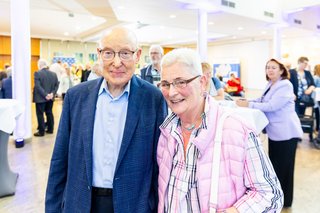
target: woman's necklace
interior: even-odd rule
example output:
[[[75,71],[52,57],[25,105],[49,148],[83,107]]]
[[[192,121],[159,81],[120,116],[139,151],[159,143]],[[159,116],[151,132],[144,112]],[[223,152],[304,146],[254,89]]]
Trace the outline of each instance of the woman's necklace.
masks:
[[[182,128],[188,131],[193,131],[191,130],[195,129],[197,122],[199,122],[199,120],[196,121],[196,122],[192,124],[188,127],[186,127],[182,125],[180,126],[184,127]],[[201,122],[204,115],[204,113],[201,113],[200,118],[201,118],[200,122]]]

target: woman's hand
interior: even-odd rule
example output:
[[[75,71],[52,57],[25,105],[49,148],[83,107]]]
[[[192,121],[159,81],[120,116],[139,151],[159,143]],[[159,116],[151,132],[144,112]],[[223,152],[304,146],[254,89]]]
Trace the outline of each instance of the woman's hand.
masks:
[[[310,95],[313,91],[315,88],[314,86],[311,86],[307,88],[304,92],[306,95]]]
[[[248,107],[249,106],[249,102],[245,99],[239,99],[235,101],[236,105],[240,106],[241,107]]]

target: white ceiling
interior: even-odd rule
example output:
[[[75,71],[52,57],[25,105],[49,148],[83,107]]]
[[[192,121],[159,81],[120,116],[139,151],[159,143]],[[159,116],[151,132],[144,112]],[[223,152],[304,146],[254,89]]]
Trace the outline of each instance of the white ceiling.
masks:
[[[181,44],[195,44],[198,37],[198,20],[199,8],[208,12],[208,40],[216,42],[244,39],[253,39],[272,38],[274,26],[281,26],[283,35],[287,37],[304,36],[320,34],[320,17],[320,0],[263,0],[258,1],[254,0],[108,0],[30,0],[30,28],[32,37],[64,40],[97,41],[102,31],[116,25],[124,25],[136,31],[139,41],[143,44],[160,44],[170,46]],[[0,35],[10,35],[10,0],[0,0]],[[235,3],[235,9],[221,5],[221,1]],[[274,17],[268,17],[264,15],[265,11],[273,13]],[[301,24],[295,23],[295,19],[301,20]]]

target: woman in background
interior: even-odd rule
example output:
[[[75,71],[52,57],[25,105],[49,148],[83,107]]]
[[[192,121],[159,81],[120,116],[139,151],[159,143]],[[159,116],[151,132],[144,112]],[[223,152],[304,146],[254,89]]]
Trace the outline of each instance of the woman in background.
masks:
[[[240,99],[236,101],[236,104],[241,107],[246,107],[258,109],[264,112],[270,123],[266,127],[266,133],[268,134],[269,144],[269,156],[282,187],[284,194],[284,207],[288,207],[292,206],[293,194],[294,169],[296,149],[298,140],[302,137],[303,133],[299,119],[295,111],[295,104],[294,102],[295,96],[293,92],[293,87],[288,79],[289,75],[287,70],[283,64],[274,59],[270,59],[265,66],[266,76],[268,83],[261,97],[257,99],[248,101],[244,99]]]
[[[310,71],[306,70],[309,60],[307,57],[300,57],[298,60],[298,64],[297,68],[289,70],[290,76],[290,80],[293,86],[293,90],[296,97],[295,102],[295,109],[298,115],[304,115],[306,107],[305,104],[300,101],[301,98],[303,94],[310,95],[313,91],[315,87],[314,81]]]

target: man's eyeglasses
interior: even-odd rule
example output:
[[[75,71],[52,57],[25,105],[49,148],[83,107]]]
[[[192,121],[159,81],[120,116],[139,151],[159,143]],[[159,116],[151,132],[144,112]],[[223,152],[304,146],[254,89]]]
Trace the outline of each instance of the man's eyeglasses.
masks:
[[[166,81],[161,81],[159,84],[160,89],[164,90],[168,90],[170,89],[170,85],[172,84],[174,88],[181,89],[185,88],[187,85],[189,83],[199,77],[201,76],[199,75],[196,76],[187,80],[179,79],[174,79],[173,82],[170,83]]]
[[[103,50],[104,49],[100,49],[99,51],[103,60],[109,61],[114,59],[115,58],[115,54],[117,53],[120,59],[124,61],[126,61],[132,59],[133,54],[137,51],[124,50],[120,50],[119,52],[112,51],[114,50],[107,49]]]

